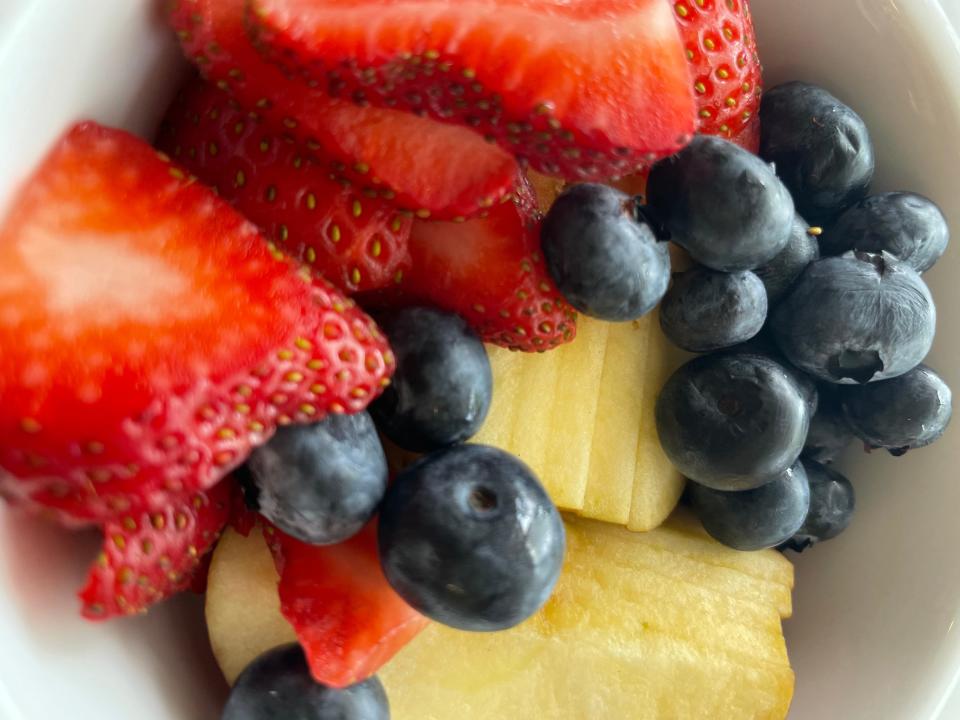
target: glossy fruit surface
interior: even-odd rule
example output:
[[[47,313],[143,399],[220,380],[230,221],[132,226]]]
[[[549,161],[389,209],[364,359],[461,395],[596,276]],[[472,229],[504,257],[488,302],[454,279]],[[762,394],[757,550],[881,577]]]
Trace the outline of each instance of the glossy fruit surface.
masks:
[[[666,292],[670,277],[670,259],[667,244],[658,240],[654,231],[638,211],[636,200],[612,187],[588,183],[571,186],[558,197],[547,214],[541,230],[541,245],[548,269],[559,290],[575,309],[589,316],[614,322],[634,320],[653,309]]]
[[[492,373],[486,350],[476,335],[459,316],[430,308],[414,307],[387,314],[381,319],[397,361],[397,370],[391,384],[371,408],[371,413],[381,431],[396,444],[406,450],[422,452],[438,449],[469,439],[481,428],[489,410],[493,389]]]
[[[752,551],[775,547],[790,539],[801,527],[809,511],[811,500],[811,490],[804,465],[798,461],[774,480],[754,489],[731,492],[718,490],[692,483],[689,488],[694,509],[707,531],[720,542],[737,550]]]
[[[699,136],[678,153],[657,163],[651,170],[647,187],[648,202],[669,233],[670,239],[685,249],[700,264],[719,271],[750,270],[772,260],[788,243],[794,218],[794,204],[787,189],[777,178],[770,166],[751,153],[732,143],[715,137]]]
[[[874,151],[867,127],[859,115],[823,88],[803,82],[789,82],[767,90],[763,96],[760,109],[761,140],[760,156],[766,161],[774,164],[777,173],[794,197],[798,213],[812,223],[823,224],[830,221],[846,208],[866,196],[874,173]]]
[[[464,630],[484,631],[501,630],[521,623],[541,607],[556,585],[564,555],[564,532],[560,515],[535,477],[518,459],[499,449],[478,445],[461,445],[428,455],[399,474],[384,500],[379,523],[379,546],[383,570],[391,584],[408,603],[433,620]]]
[[[942,378],[930,367],[922,364],[897,378],[859,387],[844,388],[841,397],[844,414],[854,434],[870,446],[886,448],[894,455],[901,455],[912,449],[925,447],[941,437],[949,424],[952,414],[952,392]]]
[[[656,419],[659,438],[666,454],[683,475],[702,484],[722,491],[743,490],[757,487],[780,477],[795,461],[801,452],[813,410],[804,391],[791,372],[770,358],[761,355],[721,353],[697,358],[687,363],[670,377],[657,400]]]

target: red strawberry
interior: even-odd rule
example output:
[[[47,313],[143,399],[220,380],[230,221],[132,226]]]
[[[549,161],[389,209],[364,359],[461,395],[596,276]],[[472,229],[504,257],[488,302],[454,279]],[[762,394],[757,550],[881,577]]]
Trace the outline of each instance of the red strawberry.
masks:
[[[407,245],[412,219],[402,215],[384,199],[368,197],[349,186],[330,179],[328,170],[312,152],[253,118],[218,88],[196,79],[190,81],[168,113],[157,146],[195,174],[258,226],[281,249],[313,267],[339,287],[350,292],[374,289],[391,284],[410,266]]]
[[[380,391],[392,368],[392,355],[372,321],[324,281],[315,279],[265,242],[253,226],[210,191],[137,138],[122,132],[83,122],[61,139],[25,186],[0,227],[0,483],[3,494],[30,508],[53,508],[63,523],[107,521],[131,512],[165,507],[170,495],[209,488],[268,437],[278,423],[315,421],[328,413],[363,409]]]
[[[251,0],[249,16],[256,43],[271,59],[336,96],[381,107],[399,108],[477,129],[544,173],[580,180],[618,177],[680,148],[695,130],[695,107],[679,36],[665,0],[597,0],[576,3],[553,0],[397,0],[346,4],[340,0]]]
[[[361,681],[374,673],[426,626],[427,620],[406,604],[393,590],[382,573],[378,557],[376,519],[360,533],[344,543],[328,546],[312,546],[293,539],[272,527],[266,529],[266,538],[272,549],[280,576],[279,591],[282,613],[293,627],[303,648],[315,679],[326,685],[339,688]]]
[[[688,58],[698,106],[700,133],[721,136],[735,141],[754,152],[758,150],[759,138],[756,125],[761,92],[761,69],[748,0],[671,0]]]
[[[99,558],[91,568],[86,585],[79,593],[85,618],[96,620],[146,611],[147,607],[190,587],[229,518],[231,489],[230,482],[222,482],[210,490],[185,496],[159,511],[134,513],[103,524],[104,546]]]
[[[197,64],[208,79],[230,93],[245,107],[252,108],[277,127],[281,122],[290,133],[312,146],[321,145],[329,155],[332,170],[338,177],[345,176],[362,188],[374,189],[383,196],[422,214],[446,218],[472,215],[510,191],[517,168],[511,154],[488,143],[476,133],[395,111],[358,106],[350,101],[333,99],[319,90],[311,90],[289,79],[257,55],[245,33],[243,12],[244,0],[174,0],[171,20],[177,31],[187,57]]]
[[[527,180],[522,177],[514,198],[491,209],[486,217],[476,218],[463,223],[415,221],[411,234],[410,247],[413,267],[395,292],[367,299],[371,305],[426,303],[462,315],[484,341],[522,351],[545,351],[574,338],[576,329],[575,313],[562,297],[547,272],[539,247],[539,216],[536,199]]]

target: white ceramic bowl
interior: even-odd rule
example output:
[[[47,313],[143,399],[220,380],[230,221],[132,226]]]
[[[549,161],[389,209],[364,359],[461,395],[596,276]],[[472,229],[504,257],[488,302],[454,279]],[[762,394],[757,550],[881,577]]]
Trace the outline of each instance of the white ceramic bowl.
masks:
[[[843,464],[856,484],[859,505],[856,520],[846,535],[797,560],[796,617],[787,623],[788,646],[798,675],[792,720],[953,720],[960,717],[960,706],[947,704],[960,667],[960,629],[954,628],[960,606],[960,572],[955,559],[960,540],[960,429],[933,447],[898,459],[852,452]],[[73,593],[95,548],[91,538],[73,536],[18,517],[0,507],[0,720],[209,720],[215,717],[225,689],[207,648],[198,601],[183,597],[140,618],[92,626],[78,619]],[[860,112],[872,131],[878,156],[877,189],[909,189],[925,193],[941,204],[960,239],[960,43],[940,5],[933,0],[752,0],[767,84],[799,78],[825,85]],[[149,135],[173,89],[181,68],[174,43],[162,24],[160,2],[139,0],[0,0],[0,205],[68,122],[87,116]],[[954,247],[928,276],[941,311],[938,339],[930,362],[960,389],[960,323],[960,249]],[[960,19],[960,1],[944,0],[945,9]]]

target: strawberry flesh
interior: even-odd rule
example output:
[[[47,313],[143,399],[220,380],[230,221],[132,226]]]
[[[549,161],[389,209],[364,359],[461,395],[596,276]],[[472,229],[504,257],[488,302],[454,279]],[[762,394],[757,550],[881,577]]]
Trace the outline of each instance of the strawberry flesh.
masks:
[[[670,7],[662,0],[594,0],[578,3],[561,0],[362,0],[346,5],[338,0],[251,0],[249,15],[255,43],[274,63],[339,97],[372,106],[398,108],[476,129],[541,172],[581,181],[620,176],[683,147],[695,129],[695,110],[685,58]]]
[[[367,196],[348,185],[330,179],[328,167],[317,155],[291,138],[284,138],[282,129],[270,128],[264,120],[254,119],[230,97],[217,88],[196,78],[189,82],[168,112],[156,145],[214,189],[263,231],[282,250],[311,266],[337,286],[349,292],[375,289],[391,284],[409,268],[407,244],[412,220],[383,198]]]
[[[426,626],[427,620],[404,602],[390,586],[381,570],[377,546],[377,527],[375,519],[357,535],[343,543],[327,546],[311,546],[294,539],[271,527],[265,528],[265,535],[273,553],[280,577],[279,592],[282,613],[293,627],[304,650],[314,678],[324,685],[340,688],[362,681],[374,673]]]
[[[205,574],[200,572],[229,517],[230,509],[231,483],[223,482],[209,490],[186,495],[159,511],[129,514],[103,525],[104,545],[98,559],[91,568],[85,587],[79,593],[85,618],[99,620],[142,612],[151,605],[189,588],[199,578],[205,586]]]
[[[374,323],[331,286],[302,269],[264,241],[252,225],[192,177],[132,135],[85,122],[75,127],[58,143],[13,203],[11,213],[0,225],[0,477],[0,493],[29,509],[47,508],[63,523],[75,525],[110,520],[132,511],[165,508],[171,496],[212,486],[284,422],[314,422],[328,413],[362,410],[381,390],[392,369],[393,357]]]
[[[521,175],[513,198],[490,209],[484,216],[461,223],[428,221],[415,221],[409,244],[413,267],[395,291],[364,299],[371,306],[399,306],[425,303],[461,315],[484,341],[512,349],[531,352],[548,350],[573,339],[576,331],[576,315],[556,288],[546,269],[540,250],[538,204],[529,182]]]
[[[176,0],[170,17],[186,55],[210,81],[231,94],[241,104],[310,146],[322,146],[328,156],[328,171],[355,184],[359,189],[371,190],[422,216],[449,218],[477,214],[485,204],[495,202],[510,191],[518,166],[512,156],[472,131],[393,110],[359,106],[348,100],[333,99],[323,92],[286,78],[279,70],[265,62],[252,47],[244,28],[244,0]]]

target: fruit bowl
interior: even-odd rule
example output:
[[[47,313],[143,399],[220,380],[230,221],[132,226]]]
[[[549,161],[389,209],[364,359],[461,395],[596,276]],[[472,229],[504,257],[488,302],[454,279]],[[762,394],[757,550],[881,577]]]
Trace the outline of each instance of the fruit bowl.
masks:
[[[960,669],[960,637],[953,629],[960,605],[960,574],[951,571],[960,534],[953,512],[960,499],[960,487],[953,482],[960,459],[960,433],[954,429],[937,446],[894,460],[851,450],[842,463],[858,492],[858,519],[840,539],[797,558],[796,616],[786,624],[789,650],[798,679],[791,718],[881,718],[919,720],[960,716],[947,704]],[[84,718],[195,719],[216,717],[226,689],[207,647],[200,603],[193,596],[184,596],[141,617],[96,625],[80,620],[74,595],[97,544],[17,516],[0,506],[0,719],[33,720],[65,716]],[[794,78],[822,84],[858,111],[871,129],[877,153],[877,190],[912,189],[940,203],[954,228],[960,228],[960,89],[952,77],[960,61],[960,41],[935,0],[873,0],[866,2],[752,0],[767,85]],[[0,118],[0,212],[16,186],[68,122],[85,116],[150,135],[183,70],[174,39],[162,22],[162,3],[151,0],[102,0],[96,3],[15,0],[0,5],[0,106],[13,109]],[[931,361],[951,384],[960,385],[960,330],[948,310],[960,303],[960,289],[950,273],[960,273],[960,255],[952,249],[927,277],[942,313]]]

